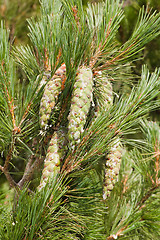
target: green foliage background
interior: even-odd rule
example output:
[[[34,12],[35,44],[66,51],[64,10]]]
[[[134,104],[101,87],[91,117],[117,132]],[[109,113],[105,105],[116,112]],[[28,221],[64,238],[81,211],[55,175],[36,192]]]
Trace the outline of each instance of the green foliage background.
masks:
[[[39,0],[0,0],[0,20],[4,20],[6,25],[6,27],[10,29],[10,41],[15,44],[23,43],[27,43],[29,40],[26,36],[28,32],[26,19],[31,17],[34,16],[38,15],[40,6],[39,4]]]

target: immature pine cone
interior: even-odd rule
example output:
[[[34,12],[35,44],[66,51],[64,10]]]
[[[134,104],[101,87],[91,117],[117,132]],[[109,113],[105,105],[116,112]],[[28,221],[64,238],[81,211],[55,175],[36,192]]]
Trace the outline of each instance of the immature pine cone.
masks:
[[[121,163],[121,160],[123,149],[121,145],[120,139],[117,139],[116,143],[113,146],[110,150],[110,152],[107,156],[106,166],[105,170],[105,174],[103,198],[106,199],[106,197],[108,197],[118,179],[119,172]]]
[[[54,75],[46,85],[44,89],[44,93],[41,100],[40,107],[40,113],[39,111],[40,117],[40,124],[42,129],[45,130],[46,130],[48,125],[47,124],[50,117],[51,112],[54,107],[56,102],[58,99],[58,95],[60,94],[62,81],[65,76],[66,69],[65,64],[62,64],[60,68],[58,69]]]
[[[46,157],[44,163],[44,167],[42,173],[42,175],[39,187],[38,188],[40,191],[46,184],[46,182],[50,179],[48,178],[53,178],[60,170],[60,164],[63,159],[65,150],[64,151],[64,147],[66,143],[64,133],[62,130],[60,130],[56,132],[55,131],[50,141]]]
[[[82,67],[79,71],[76,77],[75,82],[74,88],[72,96],[70,112],[68,118],[69,122],[68,127],[68,134],[70,142],[71,147],[74,148],[76,143],[79,143],[82,132],[83,134],[84,129],[84,125],[86,121],[88,112],[89,112],[91,100],[92,100],[93,82],[93,76],[92,72],[90,68]]]

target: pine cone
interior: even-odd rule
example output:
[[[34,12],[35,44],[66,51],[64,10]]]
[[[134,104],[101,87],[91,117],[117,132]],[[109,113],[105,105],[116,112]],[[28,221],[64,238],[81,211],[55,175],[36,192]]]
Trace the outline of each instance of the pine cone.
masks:
[[[44,89],[44,93],[40,104],[40,113],[39,111],[40,117],[40,124],[42,129],[44,130],[46,129],[48,125],[47,124],[50,117],[51,112],[53,109],[57,100],[58,100],[58,95],[59,95],[61,90],[61,86],[63,79],[65,75],[66,69],[65,64],[62,64],[60,68],[57,70],[55,74],[51,79],[46,85]]]
[[[70,142],[71,147],[74,148],[75,144],[79,142],[80,140],[81,134],[83,133],[84,129],[84,125],[86,121],[88,112],[89,112],[91,100],[92,100],[93,77],[93,76],[92,72],[90,68],[82,67],[79,71],[76,77],[74,88],[72,96],[70,112],[68,118],[69,122],[68,127],[68,134]]]
[[[40,190],[44,187],[49,178],[53,178],[53,176],[57,176],[56,175],[60,170],[60,164],[63,159],[65,151],[65,147],[66,141],[65,135],[63,131],[64,130],[60,130],[56,132],[55,131],[50,141],[46,157],[44,163],[44,167],[42,173],[42,175],[39,187],[37,188]]]
[[[57,132],[57,136],[58,148],[58,152],[60,159],[60,163],[62,163],[67,150],[67,142],[66,133],[63,128],[62,126]]]
[[[41,87],[45,85],[50,78],[51,77],[51,73],[49,72],[45,72],[42,78],[42,79],[39,84],[38,90],[40,90]],[[39,74],[39,76],[40,76],[40,75]]]
[[[121,145],[120,139],[117,140],[117,141],[111,149],[109,154],[107,156],[106,166],[105,170],[105,174],[104,191],[103,198],[106,199],[110,194],[110,193],[118,179],[119,169],[120,171],[121,160],[123,149]]]

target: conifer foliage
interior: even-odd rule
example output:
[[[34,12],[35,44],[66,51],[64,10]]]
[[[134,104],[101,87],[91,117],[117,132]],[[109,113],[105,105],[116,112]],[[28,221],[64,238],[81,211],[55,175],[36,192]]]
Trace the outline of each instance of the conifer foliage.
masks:
[[[57,239],[105,239],[109,240],[118,239],[160,239],[160,170],[159,151],[160,127],[158,123],[150,121],[148,113],[159,108],[160,103],[157,99],[160,87],[160,72],[157,68],[154,73],[149,73],[147,66],[143,66],[141,76],[128,94],[118,95],[114,89],[115,81],[122,84],[130,79],[138,78],[131,71],[132,62],[137,60],[137,54],[143,49],[144,45],[160,34],[160,13],[152,13],[142,7],[134,30],[129,39],[122,46],[117,42],[116,35],[124,15],[121,0],[107,0],[101,3],[90,4],[84,9],[81,0],[42,0],[40,17],[28,20],[30,45],[14,47],[9,45],[9,31],[5,29],[4,23],[1,23],[0,32],[0,140],[1,161],[0,168],[14,192],[6,191],[10,199],[6,199],[6,194],[2,193],[0,199],[0,239],[6,240]],[[17,64],[25,72],[27,80],[17,79],[16,74]],[[137,132],[141,133],[141,138],[135,137]],[[7,207],[10,201],[13,207]]]

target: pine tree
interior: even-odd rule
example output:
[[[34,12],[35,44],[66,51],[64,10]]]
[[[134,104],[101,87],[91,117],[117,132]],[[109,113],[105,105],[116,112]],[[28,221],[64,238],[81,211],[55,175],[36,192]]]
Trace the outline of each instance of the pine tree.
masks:
[[[160,86],[160,69],[150,73],[146,65],[142,66],[142,75],[137,78],[132,71],[133,62],[137,60],[138,53],[144,48],[145,44],[160,35],[160,14],[156,12],[152,13],[142,7],[140,11],[136,26],[130,38],[121,46],[116,37],[121,22],[124,16],[121,0],[109,0],[95,4],[89,4],[84,9],[81,0],[41,0],[41,15],[37,19],[32,18],[28,20],[30,44],[16,47],[9,45],[9,31],[5,29],[3,21],[0,30],[0,145],[1,154],[0,167],[14,193],[7,188],[7,195],[3,190],[0,199],[0,239],[6,240],[57,239],[105,239],[109,240],[118,239],[156,239],[160,237],[160,173],[159,151],[160,143],[160,128],[159,124],[150,120],[149,113],[159,108],[160,103],[157,99]],[[126,93],[116,92],[115,83],[132,85],[132,89]],[[26,76],[25,80],[17,78],[16,71],[17,67],[21,68]]]

